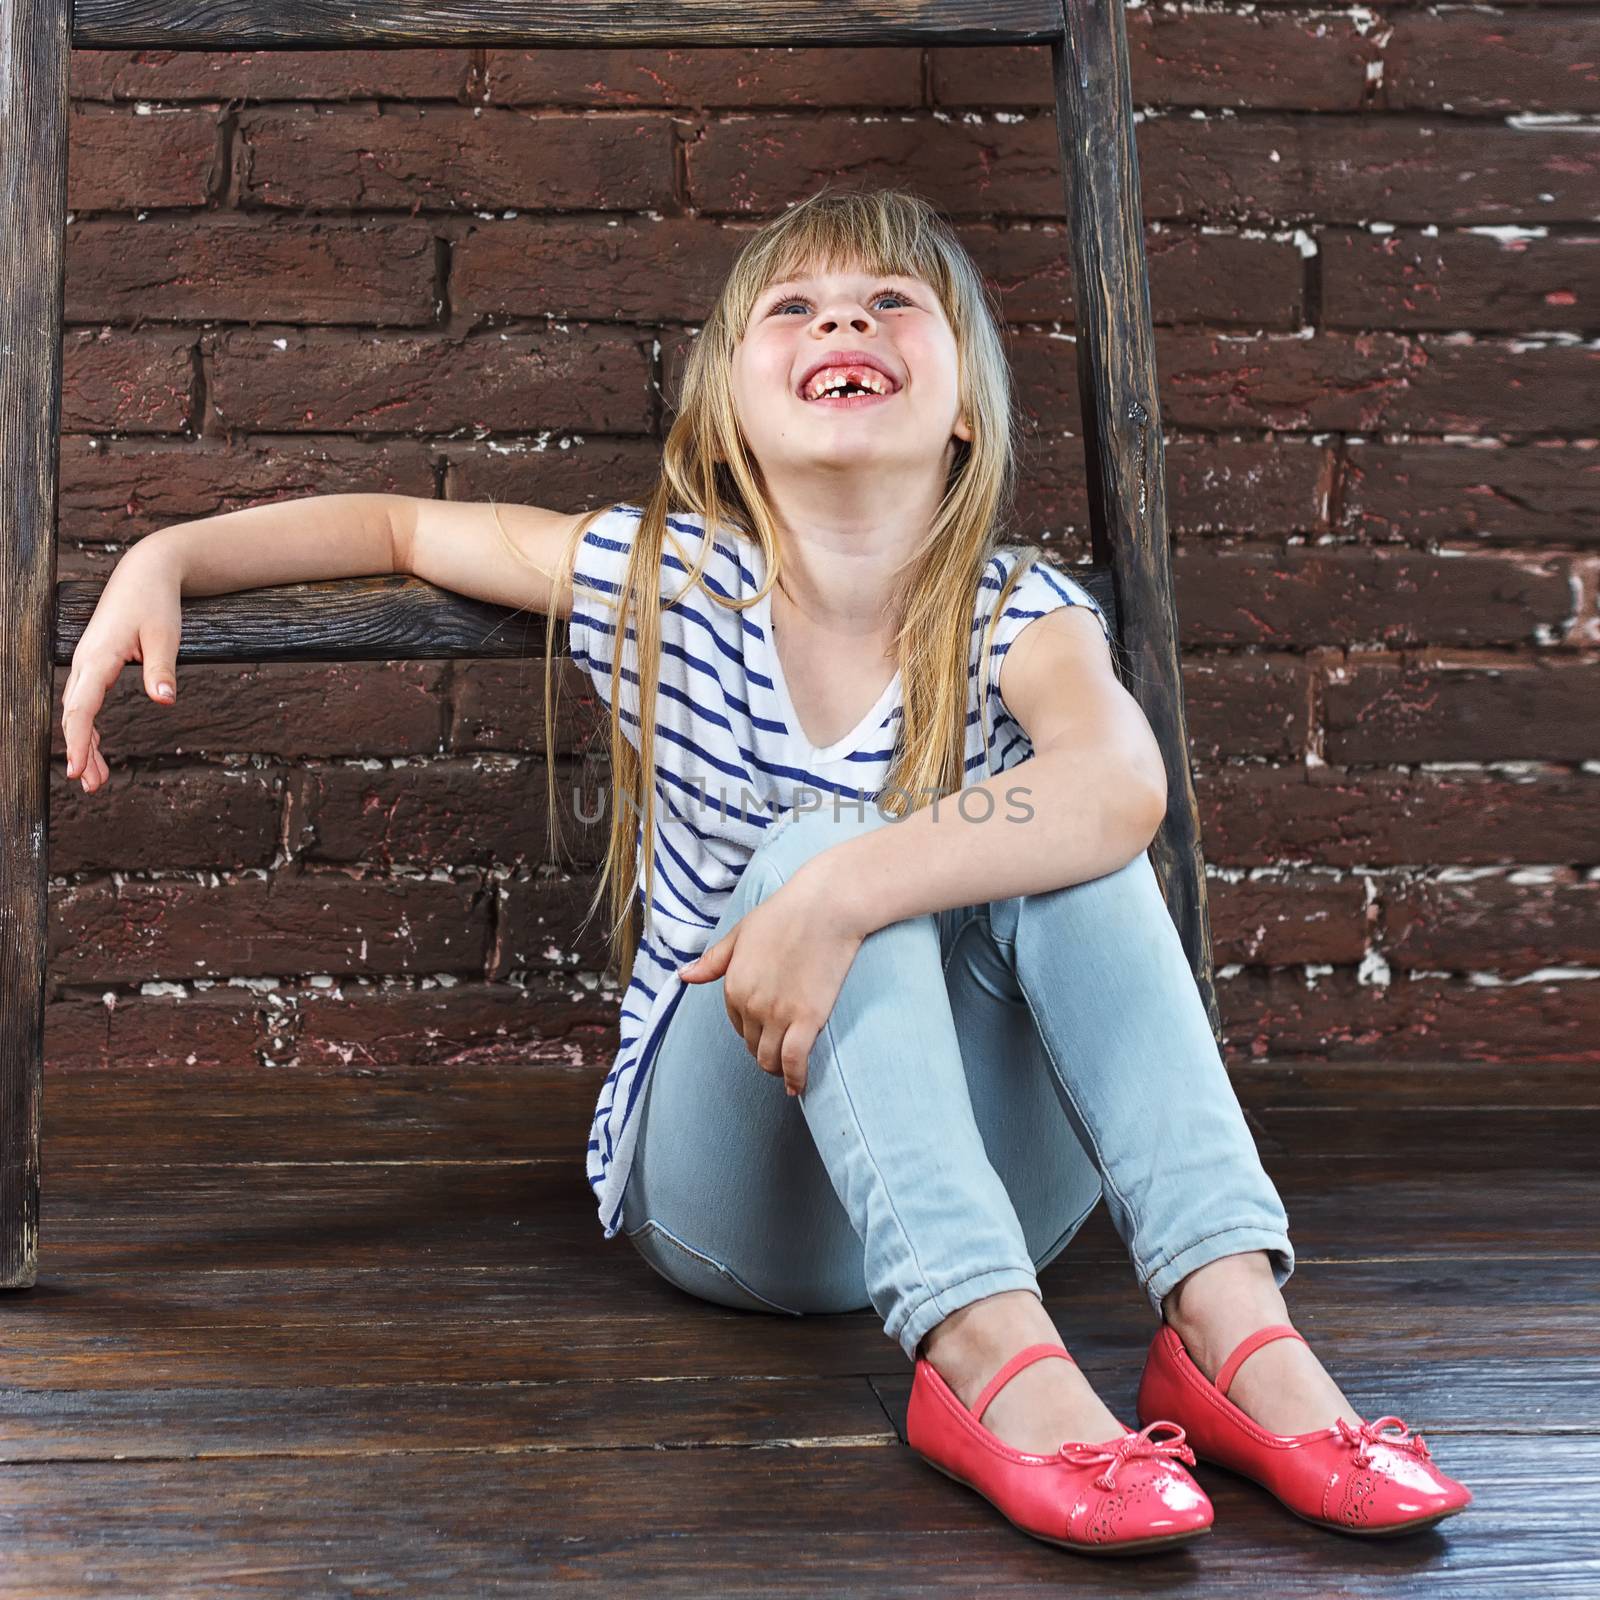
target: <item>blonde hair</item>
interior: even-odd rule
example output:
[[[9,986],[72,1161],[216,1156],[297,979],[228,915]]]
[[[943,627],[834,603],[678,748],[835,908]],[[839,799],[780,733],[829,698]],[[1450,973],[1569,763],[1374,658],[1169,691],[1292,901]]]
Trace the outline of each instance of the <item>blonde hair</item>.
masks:
[[[959,402],[973,437],[956,441],[947,483],[926,536],[906,561],[890,605],[902,685],[903,720],[879,807],[886,816],[914,811],[910,796],[944,796],[964,786],[972,622],[981,581],[1012,510],[1019,440],[1011,372],[1002,339],[1000,314],[980,273],[949,224],[927,202],[903,190],[840,192],[825,188],[759,228],[744,245],[688,355],[679,406],[665,442],[659,478],[634,502],[609,501],[579,518],[554,581],[570,585],[579,544],[594,521],[619,502],[643,508],[625,580],[615,606],[610,729],[611,776],[610,835],[589,918],[610,884],[610,953],[627,987],[637,946],[631,919],[644,863],[643,906],[651,902],[654,850],[654,708],[659,679],[661,570],[669,514],[698,513],[707,532],[693,566],[673,538],[673,552],[690,572],[668,607],[697,586],[715,603],[742,610],[764,596],[779,577],[782,559],[775,519],[735,411],[732,362],[756,302],[767,286],[817,266],[857,267],[865,273],[913,275],[932,285],[954,334],[959,366]],[[743,604],[712,593],[700,581],[719,530],[731,526],[760,546],[768,584]],[[979,702],[985,750],[988,745],[989,652],[993,628],[1012,590],[1043,550],[1027,544],[1004,585],[982,645]],[[639,749],[622,732],[624,642],[631,626],[637,629]],[[555,726],[553,625],[546,631],[545,708],[547,733]],[[553,830],[557,812],[551,739],[546,737],[549,813]],[[636,855],[635,825],[643,819],[642,844]],[[527,561],[500,526],[512,553]]]

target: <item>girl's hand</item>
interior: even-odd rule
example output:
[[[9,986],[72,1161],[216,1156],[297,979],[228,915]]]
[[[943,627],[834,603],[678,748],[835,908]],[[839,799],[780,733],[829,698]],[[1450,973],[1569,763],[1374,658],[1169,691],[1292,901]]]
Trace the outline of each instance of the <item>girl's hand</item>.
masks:
[[[63,696],[62,726],[67,750],[66,776],[80,778],[84,792],[93,792],[109,778],[94,721],[108,691],[128,661],[143,662],[145,691],[160,704],[173,704],[176,691],[176,659],[181,633],[181,577],[157,552],[136,546],[119,561],[105,587],[94,612],[75,649]]]
[[[723,976],[726,1009],[736,1032],[741,1035],[763,1071],[784,1077],[790,1096],[805,1089],[810,1049],[829,1016],[865,933],[849,924],[842,910],[842,897],[830,890],[827,874],[816,869],[820,857],[808,862],[775,892],[745,915],[727,934],[679,972],[686,982],[709,982]]]

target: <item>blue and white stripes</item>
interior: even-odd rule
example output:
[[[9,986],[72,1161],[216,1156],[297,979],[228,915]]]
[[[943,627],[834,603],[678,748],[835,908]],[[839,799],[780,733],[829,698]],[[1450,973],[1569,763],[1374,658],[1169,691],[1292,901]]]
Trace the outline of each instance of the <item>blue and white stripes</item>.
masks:
[[[801,730],[770,643],[770,596],[741,612],[719,604],[698,588],[661,614],[661,664],[654,714],[656,835],[652,894],[622,1011],[618,1053],[599,1093],[585,1164],[606,1239],[617,1235],[639,1121],[636,1113],[662,1035],[685,988],[676,970],[706,948],[728,896],[761,839],[794,806],[801,790],[871,800],[887,780],[901,708],[898,674],[852,733],[819,750]],[[978,654],[1000,587],[1021,552],[1004,546],[984,571],[973,626],[966,766],[969,782],[1006,769],[1031,756],[1032,747],[998,695],[1000,661],[1027,623],[1061,605],[1088,605],[1109,641],[1109,626],[1088,592],[1058,567],[1042,562],[1023,577],[996,626],[990,654],[989,749],[984,751],[976,700]],[[603,704],[609,706],[617,603],[642,510],[617,504],[594,521],[579,547],[570,629],[570,653],[589,675]],[[715,595],[749,601],[765,577],[761,552],[752,541],[723,529],[706,561],[705,582]],[[631,743],[639,744],[637,640],[632,627],[624,643],[623,728]],[[693,562],[706,538],[701,518],[687,514],[670,517],[668,529]],[[688,571],[668,543],[659,587],[663,603],[681,591]]]

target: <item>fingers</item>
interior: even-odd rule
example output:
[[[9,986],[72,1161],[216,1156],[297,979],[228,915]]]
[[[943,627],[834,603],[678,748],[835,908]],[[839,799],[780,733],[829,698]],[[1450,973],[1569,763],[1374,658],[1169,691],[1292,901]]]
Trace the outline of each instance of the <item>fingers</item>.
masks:
[[[761,1070],[784,1080],[789,1096],[796,1096],[806,1088],[809,1055],[820,1028],[813,1021],[800,1018],[765,1018],[759,1010],[744,1011],[724,988],[725,1009],[735,1033],[741,1037]],[[747,996],[742,1003],[750,1004]]]
[[[109,776],[109,769],[101,752],[99,729],[91,730],[84,768],[82,781],[85,792],[91,792],[105,782]]]
[[[679,976],[687,982],[706,982],[722,975],[733,947],[732,941],[733,935],[729,936],[711,945],[698,956],[678,969]]]
[[[81,784],[85,792],[92,792],[109,778],[109,770],[100,752],[98,730],[92,730],[87,743],[85,756],[80,764]],[[73,774],[69,766],[69,775]]]
[[[101,753],[99,729],[94,724],[109,689],[122,670],[124,661],[96,652],[82,659],[75,659],[63,692],[62,728],[67,755],[65,772],[69,778],[78,778],[85,792],[93,792],[109,780],[109,768]],[[143,672],[146,691],[157,703],[169,705],[175,703],[177,641],[170,629],[149,628],[142,638]]]
[[[67,776],[80,777],[86,791],[98,786],[109,773],[99,753],[99,734],[93,722],[103,703],[107,684],[120,670],[120,664],[110,668],[109,674],[98,664],[76,661],[63,692],[62,728],[67,750]]]
[[[146,620],[140,628],[140,653],[143,664],[146,693],[159,702],[170,704],[176,698],[176,659],[180,638],[180,627],[164,620]]]
[[[736,1027],[741,1034],[751,1055],[760,1063],[760,1048],[763,1031],[763,1026],[759,1019],[753,1016],[747,1019],[741,1017]],[[762,1070],[767,1070],[764,1065]]]
[[[751,1048],[761,1070],[784,1081],[789,1096],[796,1096],[806,1088],[810,1048],[816,1037],[816,1028],[801,1020],[790,1021],[779,1019],[760,1029],[760,1038]]]
[[[815,1030],[797,1021],[788,1028],[779,1053],[782,1073],[789,1096],[795,1097],[806,1088],[810,1049],[816,1037]]]

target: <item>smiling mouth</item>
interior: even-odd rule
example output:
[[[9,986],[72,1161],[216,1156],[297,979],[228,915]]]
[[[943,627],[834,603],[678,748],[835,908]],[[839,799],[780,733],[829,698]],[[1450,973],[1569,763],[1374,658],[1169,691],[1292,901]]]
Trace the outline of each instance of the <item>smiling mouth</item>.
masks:
[[[831,390],[813,399],[807,399],[802,393],[800,397],[803,404],[813,407],[825,407],[837,409],[854,409],[889,399],[899,392],[898,385],[883,392],[853,381],[835,390]]]
[[[802,403],[810,408],[845,409],[856,409],[890,401],[898,391],[882,394],[869,390],[857,390],[834,395],[827,395]]]

